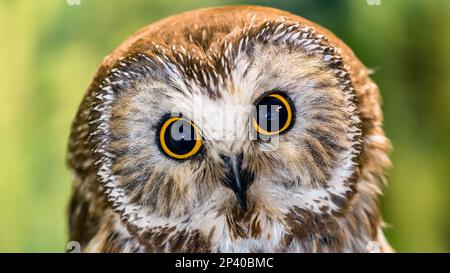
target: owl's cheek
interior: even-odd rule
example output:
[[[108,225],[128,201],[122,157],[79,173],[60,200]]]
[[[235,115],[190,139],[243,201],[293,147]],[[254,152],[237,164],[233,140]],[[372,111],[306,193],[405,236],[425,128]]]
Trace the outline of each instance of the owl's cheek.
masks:
[[[262,169],[262,176],[266,176],[270,178],[273,184],[287,188],[294,186],[298,187],[313,188],[318,188],[326,186],[337,167],[344,164],[338,152],[330,148],[318,140],[310,137],[304,133],[299,133],[297,138],[283,139],[280,141],[276,151],[272,152],[272,156]]]

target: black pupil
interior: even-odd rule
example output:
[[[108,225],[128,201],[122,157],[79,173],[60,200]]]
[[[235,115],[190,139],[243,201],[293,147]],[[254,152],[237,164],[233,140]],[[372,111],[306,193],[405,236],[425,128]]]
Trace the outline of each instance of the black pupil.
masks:
[[[195,131],[194,127],[188,122],[184,120],[176,120],[169,125],[166,129],[164,134],[164,138],[167,148],[172,152],[179,155],[184,155],[192,151],[195,146],[196,142],[195,137],[196,139]]]
[[[257,112],[257,122],[260,128],[266,131],[271,132],[276,132],[283,128],[287,121],[288,115],[288,111],[282,101],[275,97],[267,96],[258,103],[256,108]]]

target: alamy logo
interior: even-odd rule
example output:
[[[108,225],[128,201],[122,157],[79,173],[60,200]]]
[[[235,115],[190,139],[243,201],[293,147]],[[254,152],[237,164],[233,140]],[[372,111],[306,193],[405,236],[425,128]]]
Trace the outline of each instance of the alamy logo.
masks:
[[[371,241],[367,243],[366,248],[369,253],[380,253],[381,251],[381,244],[379,242],[373,241]]]
[[[272,105],[270,107],[263,105],[259,107],[253,106],[248,107],[241,105],[224,105],[220,110],[211,105],[205,104],[190,113],[191,120],[195,121],[195,125],[207,134],[208,139],[228,141],[263,140],[264,144],[259,147],[263,151],[273,151],[277,149],[279,145],[279,141],[280,121],[280,107]],[[187,141],[196,139],[197,136],[194,130],[191,130],[192,124],[181,119],[174,122],[170,127],[170,135],[173,140],[178,141],[182,140]],[[181,113],[172,113],[170,117],[179,117]],[[258,132],[263,130],[263,133]],[[250,129],[248,132],[246,128]]]
[[[81,0],[66,0],[66,3],[71,6],[80,6],[81,4]]]
[[[66,249],[68,253],[80,253],[81,251],[81,246],[79,242],[75,241],[69,241],[66,246]]]
[[[381,5],[381,0],[366,0],[367,4],[371,6],[377,6]]]

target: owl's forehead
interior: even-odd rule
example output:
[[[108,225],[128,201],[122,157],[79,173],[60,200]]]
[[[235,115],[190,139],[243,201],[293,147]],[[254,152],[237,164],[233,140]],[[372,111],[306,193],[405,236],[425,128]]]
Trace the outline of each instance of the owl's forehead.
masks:
[[[233,87],[229,82],[244,76],[258,80],[257,76],[273,76],[278,77],[284,73],[293,73],[300,69],[308,69],[325,66],[321,59],[327,58],[329,62],[333,57],[324,45],[325,37],[316,33],[312,28],[294,21],[287,22],[284,17],[280,17],[275,20],[263,22],[258,24],[251,20],[242,24],[222,25],[208,23],[200,24],[196,23],[192,26],[169,34],[164,29],[156,33],[156,38],[144,46],[148,49],[142,51],[164,67],[172,81],[177,83],[179,88],[183,88],[183,83],[191,89],[200,88],[205,90],[212,96],[220,96],[224,90],[223,86]],[[260,70],[249,71],[249,67],[260,66]],[[267,73],[259,73],[262,69]]]

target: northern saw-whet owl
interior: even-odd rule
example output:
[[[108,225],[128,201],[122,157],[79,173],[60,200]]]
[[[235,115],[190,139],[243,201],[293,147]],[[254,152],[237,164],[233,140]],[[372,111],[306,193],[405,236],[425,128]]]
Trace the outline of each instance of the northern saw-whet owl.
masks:
[[[382,129],[382,115],[378,88],[369,77],[369,72],[344,43],[327,30],[296,15],[270,8],[250,6],[236,6],[198,10],[166,18],[139,30],[103,60],[80,106],[73,125],[69,143],[68,162],[74,174],[73,193],[69,210],[69,240],[80,242],[82,251],[91,252],[367,252],[369,243],[378,245],[381,252],[391,251],[383,234],[378,197],[390,162],[388,156],[390,145]]]

